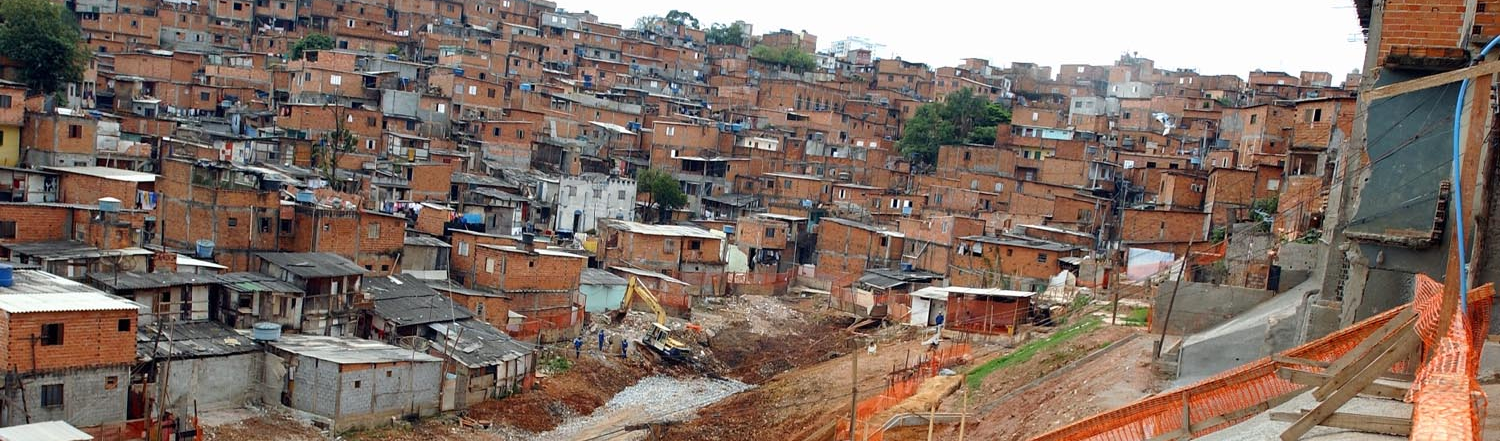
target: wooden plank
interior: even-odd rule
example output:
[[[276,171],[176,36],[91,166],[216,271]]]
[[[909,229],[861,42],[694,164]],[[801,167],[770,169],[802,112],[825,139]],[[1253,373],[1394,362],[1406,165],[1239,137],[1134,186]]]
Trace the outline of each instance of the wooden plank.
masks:
[[[1197,433],[1218,425],[1237,420],[1264,412],[1270,409],[1281,405],[1294,398],[1311,390],[1311,387],[1302,387],[1289,392],[1272,398],[1264,402],[1249,407],[1210,418],[1192,426],[1191,431]]]
[[[1500,62],[1490,61],[1461,69],[1440,73],[1375,88],[1366,93],[1364,97],[1371,101],[1435,87],[1472,78],[1500,73]]]
[[[1277,376],[1293,383],[1308,386],[1319,386],[1325,383],[1330,375],[1304,371],[1283,367],[1277,370]],[[1374,397],[1396,399],[1403,399],[1407,393],[1407,388],[1377,383],[1372,383],[1359,393],[1361,394]]]
[[[1334,361],[1329,367],[1331,372],[1341,370],[1360,357],[1370,352],[1372,348],[1379,343],[1381,338],[1388,336],[1398,327],[1411,320],[1415,314],[1415,309],[1413,305],[1407,305],[1394,317],[1388,321],[1362,341],[1355,347]]]
[[[1412,421],[1408,418],[1401,418],[1347,413],[1334,413],[1318,425],[1329,427],[1372,433],[1402,436],[1409,436],[1412,428]],[[1274,412],[1270,415],[1271,420],[1282,422],[1294,422],[1304,417],[1306,413]]]
[[[1361,354],[1341,368],[1337,369],[1330,368],[1329,372],[1332,376],[1326,383],[1314,390],[1313,395],[1319,401],[1325,400],[1336,390],[1341,388],[1355,375],[1360,372],[1376,358],[1386,353],[1406,336],[1415,335],[1413,328],[1415,323],[1414,315],[1399,325],[1388,335],[1372,334],[1367,340],[1380,340],[1371,347],[1369,352]],[[1401,355],[1406,356],[1405,351]]]
[[[1358,370],[1357,374],[1335,390],[1332,395],[1299,419],[1280,436],[1283,441],[1293,441],[1299,439],[1315,426],[1321,423],[1340,408],[1388,369],[1420,346],[1421,341],[1414,331],[1399,332],[1396,343],[1384,351],[1370,363],[1361,367],[1357,364],[1351,365],[1349,370]]]
[[[1272,355],[1272,360],[1279,363],[1286,364],[1324,368],[1329,367],[1332,363],[1315,360],[1279,355]]]

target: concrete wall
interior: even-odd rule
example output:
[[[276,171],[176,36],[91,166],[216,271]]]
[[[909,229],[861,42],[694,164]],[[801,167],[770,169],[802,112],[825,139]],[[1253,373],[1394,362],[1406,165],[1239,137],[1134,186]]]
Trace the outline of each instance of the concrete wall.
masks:
[[[25,424],[28,413],[32,422],[59,420],[65,421],[77,427],[86,427],[122,421],[126,418],[127,396],[130,379],[130,368],[127,364],[121,366],[53,371],[43,374],[28,374],[23,378],[25,399],[27,411],[23,412],[16,408],[7,407],[0,421],[5,426]],[[63,404],[58,407],[42,407],[41,394],[44,385],[63,384]],[[19,404],[21,400],[20,391],[8,391],[13,402]],[[115,377],[114,387],[107,386],[109,377]]]
[[[339,365],[333,363],[311,358],[293,356],[293,360],[297,362],[291,369],[290,374],[292,378],[290,407],[327,417],[334,417],[337,398],[338,374]]]
[[[168,406],[190,410],[195,403],[200,410],[209,410],[242,406],[253,395],[253,388],[260,383],[254,380],[260,376],[251,374],[258,371],[263,353],[258,351],[227,356],[172,361],[168,385],[169,391]]]
[[[585,300],[585,307],[587,312],[594,313],[617,309],[623,300],[625,289],[625,285],[582,285],[578,288]]]
[[[1283,293],[1220,325],[1199,333],[1186,337],[1178,352],[1178,377],[1173,386],[1189,384],[1296,345],[1299,341],[1302,321],[1298,311],[1315,283],[1309,283],[1289,292]]]
[[[1168,332],[1175,335],[1196,333],[1220,324],[1250,309],[1272,297],[1273,293],[1269,291],[1227,286],[1187,282],[1174,289],[1175,282],[1169,281],[1161,284],[1157,290],[1158,295],[1153,306],[1152,332],[1160,332],[1168,307],[1168,303],[1172,304]],[[1175,292],[1175,302],[1171,300]]]
[[[434,414],[437,410],[442,377],[441,363],[435,361],[392,365],[344,365],[338,386],[338,412],[336,425],[339,429],[378,425],[392,416],[408,413],[415,407],[417,413],[424,415]]]

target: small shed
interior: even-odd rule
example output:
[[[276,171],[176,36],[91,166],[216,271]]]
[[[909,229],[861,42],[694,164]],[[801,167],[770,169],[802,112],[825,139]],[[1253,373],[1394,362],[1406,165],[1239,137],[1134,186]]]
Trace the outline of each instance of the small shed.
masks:
[[[1031,299],[1037,293],[1026,291],[1018,291],[989,288],[946,287],[941,289],[947,292],[948,296],[945,326],[949,329],[987,334],[1013,333],[1017,326],[1030,323],[1033,315]]]
[[[445,384],[442,405],[443,411],[467,407],[489,399],[500,398],[530,382],[532,361],[535,353],[533,346],[519,342],[490,324],[475,320],[462,320],[454,322],[437,322],[426,325],[431,332],[431,340],[435,342],[429,352],[452,360],[449,371],[453,376],[453,385]]]
[[[581,274],[580,291],[583,296],[586,311],[592,313],[603,312],[618,309],[623,300],[628,280],[605,270],[593,268],[584,268]]]
[[[940,287],[925,287],[910,294],[910,316],[908,320],[908,325],[925,327],[936,325],[936,317],[941,314],[945,314],[947,308],[948,292]]]
[[[364,339],[300,334],[284,334],[276,341],[268,342],[269,352],[263,379],[267,401],[275,402],[325,418],[334,431],[381,426],[389,422],[390,418],[412,414],[427,416],[438,412],[442,373],[442,360],[420,351]]]
[[[196,405],[198,409],[209,410],[242,406],[255,394],[252,379],[245,375],[225,375],[229,373],[255,372],[262,362],[261,349],[254,341],[221,323],[206,321],[156,323],[141,327],[137,334],[136,346],[145,380],[139,387],[153,391],[149,383],[160,383],[160,375],[169,375],[166,383],[168,390],[164,407],[178,414],[191,415]],[[171,364],[170,370],[163,367],[169,360]]]

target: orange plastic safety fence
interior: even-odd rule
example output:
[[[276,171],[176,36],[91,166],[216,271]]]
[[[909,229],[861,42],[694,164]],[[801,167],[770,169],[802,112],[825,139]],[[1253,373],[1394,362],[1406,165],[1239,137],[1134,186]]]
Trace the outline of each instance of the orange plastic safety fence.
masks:
[[[1436,441],[1459,440],[1474,440],[1480,438],[1483,404],[1485,396],[1476,379],[1483,335],[1473,335],[1470,330],[1481,331],[1487,329],[1493,290],[1492,284],[1470,291],[1469,298],[1478,300],[1463,313],[1457,311],[1448,329],[1440,329],[1441,308],[1444,286],[1424,276],[1419,276],[1415,303],[1419,314],[1416,330],[1428,349],[1428,357],[1418,371],[1408,397],[1414,403],[1412,439]]]
[[[1122,441],[1148,439],[1189,429],[1192,435],[1199,436],[1229,427],[1251,417],[1253,413],[1208,422],[1255,406],[1299,387],[1275,375],[1280,367],[1300,367],[1274,361],[1268,357],[1247,364],[1209,379],[1076,422],[1037,437],[1033,441],[1115,440]],[[1434,431],[1431,440],[1474,439],[1473,426],[1480,416],[1470,397],[1475,397],[1471,386],[1477,364],[1478,342],[1470,338],[1470,328],[1488,329],[1492,290],[1487,286],[1470,294],[1470,315],[1455,322],[1444,341],[1452,355],[1438,355],[1449,359],[1425,363],[1423,369],[1437,369],[1430,366],[1446,366],[1469,370],[1459,374],[1426,374],[1429,381],[1418,394],[1414,424],[1442,424],[1444,429]],[[1347,353],[1406,308],[1418,308],[1418,327],[1427,326],[1435,334],[1436,320],[1428,316],[1438,310],[1432,304],[1442,297],[1432,294],[1434,283],[1422,276],[1418,282],[1418,296],[1414,304],[1396,308],[1316,340],[1281,353],[1287,357],[1330,362]],[[1411,367],[1398,364],[1394,371],[1410,371]],[[1432,395],[1431,403],[1424,406],[1423,400]],[[1416,425],[1413,433],[1423,432],[1421,425]]]
[[[873,421],[872,417],[889,409],[915,394],[923,381],[938,374],[942,369],[965,363],[971,359],[972,351],[969,343],[954,343],[929,352],[912,370],[900,373],[881,394],[858,402],[855,408],[856,429],[854,438],[865,441],[879,441],[883,439],[883,429],[884,421]],[[848,439],[850,431],[849,424],[846,420],[838,426],[838,439]]]

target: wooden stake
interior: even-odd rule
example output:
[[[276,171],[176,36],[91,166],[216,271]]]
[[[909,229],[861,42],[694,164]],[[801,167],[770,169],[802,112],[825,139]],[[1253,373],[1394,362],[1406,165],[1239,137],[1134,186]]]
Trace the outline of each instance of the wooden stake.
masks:
[[[928,441],[932,441],[934,432],[935,424],[935,415],[937,407],[936,402],[930,407],[929,418],[929,424],[928,424],[926,440]]]
[[[859,352],[863,349],[856,338],[853,342],[856,344],[851,365],[851,394],[850,399],[851,407],[849,417],[850,432],[849,437],[849,441],[856,441],[857,425],[857,407],[858,385],[858,364]]]
[[[1380,356],[1367,365],[1351,365],[1350,369],[1357,369],[1358,373],[1345,384],[1339,387],[1330,397],[1306,414],[1284,432],[1280,438],[1284,441],[1293,441],[1299,439],[1315,426],[1321,424],[1330,416],[1397,362],[1405,358],[1408,353],[1418,348],[1421,342],[1416,333],[1408,331],[1398,333],[1396,344],[1383,351]]]
[[[960,423],[959,428],[958,441],[963,441],[964,439],[966,426],[967,406],[969,399],[969,385],[967,381],[963,381],[963,399],[961,403]]]

